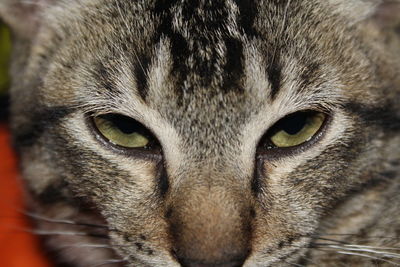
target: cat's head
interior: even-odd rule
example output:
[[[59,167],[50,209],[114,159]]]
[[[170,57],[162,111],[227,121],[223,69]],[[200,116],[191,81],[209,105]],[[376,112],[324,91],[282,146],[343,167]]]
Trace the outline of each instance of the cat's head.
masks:
[[[358,212],[366,208],[359,199],[368,191],[372,199],[381,197],[375,186],[384,187],[389,178],[385,175],[399,159],[398,146],[399,49],[386,20],[394,12],[377,8],[379,1],[205,1],[128,1],[116,0],[32,1],[2,0],[0,4],[0,15],[13,27],[15,43],[12,96],[12,122],[16,147],[20,155],[23,175],[34,200],[38,227],[59,232],[66,229],[85,231],[86,236],[51,236],[47,241],[54,247],[71,249],[62,254],[80,266],[106,261],[106,251],[78,245],[83,242],[110,245],[120,256],[120,261],[131,266],[238,266],[283,266],[297,262],[325,229],[356,230],[363,218]],[[105,241],[92,234],[100,227],[108,229]],[[60,220],[74,221],[76,225],[64,223]],[[99,225],[97,213],[105,224]]]

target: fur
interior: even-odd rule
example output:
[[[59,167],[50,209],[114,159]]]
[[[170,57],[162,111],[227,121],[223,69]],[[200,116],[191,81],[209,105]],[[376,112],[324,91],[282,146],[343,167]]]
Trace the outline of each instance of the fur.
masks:
[[[56,254],[56,261],[84,267],[101,264],[113,266],[255,266],[386,266],[399,264],[400,202],[399,146],[400,114],[399,110],[400,74],[399,1],[291,0],[189,0],[171,1],[149,0],[126,1],[118,0],[0,0],[0,15],[13,29],[14,43],[12,74],[12,125],[15,145],[20,157],[22,172],[31,201],[29,214],[37,223],[37,233],[46,236],[44,241]],[[123,114],[140,122],[152,132],[161,144],[162,152],[122,151],[99,141],[89,117],[107,113]],[[329,119],[322,133],[306,146],[293,150],[264,149],[262,144],[266,132],[280,119],[297,111],[313,109],[329,114]]]

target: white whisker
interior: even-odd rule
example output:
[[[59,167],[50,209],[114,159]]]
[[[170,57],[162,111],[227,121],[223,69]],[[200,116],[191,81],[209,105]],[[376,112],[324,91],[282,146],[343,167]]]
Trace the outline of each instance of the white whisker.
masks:
[[[107,244],[70,244],[72,245],[67,245],[59,247],[62,249],[67,248],[104,248],[113,249],[113,247],[111,245]]]
[[[88,234],[85,232],[81,232],[63,231],[54,231],[36,230],[32,230],[31,232],[38,235],[72,235],[81,236],[85,236]]]
[[[400,264],[389,260],[382,259],[381,257],[377,257],[365,254],[353,252],[347,251],[336,251],[337,253],[347,255],[351,255],[363,257],[370,258],[372,259],[381,261],[396,265],[396,266],[400,266]]]
[[[58,219],[50,218],[40,215],[28,212],[24,212],[24,214],[34,219],[54,223],[67,224],[81,226],[87,226],[94,227],[110,229],[109,228],[107,225],[99,224],[95,224],[83,222],[78,222],[70,220],[62,219]]]
[[[72,231],[55,231],[37,230],[23,230],[37,235],[44,236],[49,236],[54,235],[54,236],[58,235],[63,236],[86,236],[99,238],[103,238],[107,239],[109,238],[107,235],[95,233],[80,232]]]
[[[400,250],[400,247],[385,247],[369,246],[363,245],[349,244],[344,245],[350,247],[364,248],[373,249],[390,250]]]
[[[359,247],[354,247],[344,246],[328,245],[327,247],[333,248],[336,249],[343,249],[347,251],[351,251],[366,252],[372,253],[384,256],[384,257],[395,258],[400,258],[400,254],[392,253],[384,251],[379,251],[367,248]]]

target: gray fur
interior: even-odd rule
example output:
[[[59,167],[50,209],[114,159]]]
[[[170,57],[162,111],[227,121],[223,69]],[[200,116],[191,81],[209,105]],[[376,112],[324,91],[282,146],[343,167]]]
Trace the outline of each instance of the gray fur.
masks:
[[[395,1],[332,0],[328,1],[229,0],[133,1],[111,0],[30,0],[0,0],[0,16],[13,28],[14,42],[12,101],[12,127],[24,177],[28,187],[39,234],[46,234],[45,242],[53,249],[58,249],[57,260],[80,266],[95,266],[102,263],[112,266],[337,266],[386,266],[399,264],[400,203],[399,146],[400,114],[399,110],[400,72],[399,3]],[[99,142],[86,117],[106,113],[119,113],[136,119],[154,133],[163,148],[161,155],[125,154]],[[260,141],[269,128],[281,118],[296,111],[311,109],[330,113],[329,125],[313,144],[289,154],[263,150]]]

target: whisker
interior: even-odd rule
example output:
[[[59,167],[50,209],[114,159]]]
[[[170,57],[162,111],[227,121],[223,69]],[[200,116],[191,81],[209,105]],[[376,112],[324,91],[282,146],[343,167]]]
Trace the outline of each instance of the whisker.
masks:
[[[350,255],[368,258],[381,261],[399,266],[400,266],[400,263],[398,263],[384,258],[400,258],[400,255],[388,252],[380,251],[375,251],[370,249],[366,250],[366,249],[353,248],[346,246],[338,246],[330,244],[314,244],[317,245],[316,249],[323,251],[329,250],[335,252],[339,254]],[[373,255],[361,253],[359,252],[373,253],[379,255]],[[319,245],[324,245],[322,246],[317,246]],[[395,255],[390,255],[393,254]]]
[[[371,239],[386,239],[399,240],[400,238],[400,237],[386,236],[367,236],[365,237],[366,238],[362,237],[366,240]],[[332,233],[330,234],[325,234],[317,235],[317,237],[322,236],[348,236],[363,237],[358,234],[342,234]]]
[[[317,237],[316,238],[316,239],[320,239],[321,240],[334,242],[342,244],[348,244],[348,242],[343,241],[329,238]]]
[[[400,250],[400,247],[385,247],[371,246],[365,245],[353,244],[343,241],[336,240],[334,239],[320,238],[318,239],[335,242],[341,244],[345,247],[352,248],[364,249],[379,250]],[[313,244],[322,245],[328,245],[332,246],[334,244],[324,243],[315,243]],[[400,254],[399,255],[400,257]]]
[[[12,231],[16,233],[20,233],[22,232],[29,233],[41,236],[52,236],[50,235],[58,236],[56,235],[65,236],[87,236],[91,237],[109,239],[109,236],[105,234],[88,232],[76,231],[52,231],[36,229],[25,228],[23,227],[18,227],[14,225],[9,225],[7,231]],[[4,229],[5,225],[3,225]]]
[[[35,230],[29,230],[23,229],[26,231],[37,235],[44,236],[58,235],[63,236],[87,236],[92,237],[109,239],[110,238],[106,235],[102,234],[90,233],[84,232],[64,231],[55,231]]]
[[[107,244],[70,244],[72,245],[67,245],[59,247],[60,249],[77,248],[104,248],[113,249],[113,247],[111,245]]]
[[[105,248],[114,249],[114,247],[129,247],[132,245],[126,245],[112,244],[114,245],[106,244],[93,244],[77,243],[79,244],[74,244],[62,246],[60,247],[61,249],[74,248]]]
[[[336,251],[338,254],[351,255],[364,257],[373,259],[396,265],[396,266],[400,266],[400,264],[389,260],[383,259],[381,257],[377,257],[365,254],[353,252],[345,251]]]
[[[395,250],[395,251],[400,250],[400,248],[394,247],[386,247],[368,246],[353,244],[346,243],[342,244],[344,242],[337,240],[331,239],[327,239],[327,241],[332,241],[340,244],[320,243],[314,243],[310,244],[309,249],[315,249],[323,251],[329,250],[340,254],[356,256],[368,258],[396,265],[396,266],[400,266],[400,263],[389,260],[386,258],[396,259],[400,259],[400,254],[391,252],[392,251]],[[305,258],[306,261],[310,259]],[[391,251],[385,251],[390,249]],[[369,252],[371,254],[365,254]],[[376,255],[370,255],[374,253]]]
[[[387,252],[385,251],[377,251],[372,249],[364,248],[354,248],[346,246],[342,246],[328,245],[327,247],[333,248],[336,249],[343,249],[347,251],[353,251],[366,252],[383,255],[384,257],[399,258],[400,258],[400,254]]]
[[[400,250],[400,247],[378,247],[374,246],[360,245],[350,244],[346,244],[346,246],[351,247],[361,247],[370,249],[374,249],[389,250]]]
[[[23,214],[28,216],[31,218],[47,222],[54,223],[67,224],[71,225],[84,226],[99,228],[107,229],[113,231],[107,225],[101,224],[95,224],[83,222],[69,220],[63,219],[58,219],[50,218],[40,215],[28,212],[23,212]]]

